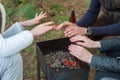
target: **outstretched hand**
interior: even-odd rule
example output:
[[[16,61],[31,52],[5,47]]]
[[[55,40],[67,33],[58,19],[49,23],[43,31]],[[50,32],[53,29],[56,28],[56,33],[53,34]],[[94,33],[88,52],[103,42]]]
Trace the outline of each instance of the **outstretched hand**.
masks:
[[[45,13],[41,12],[38,16],[38,14],[37,12],[34,19],[31,19],[26,21],[20,22],[23,27],[25,27],[32,26],[41,22],[41,18],[42,19],[47,17],[47,13]]]
[[[38,23],[42,21],[40,20],[47,17],[47,13],[45,13],[41,12],[38,16],[38,13],[36,13],[35,18],[34,18],[37,23],[38,21]]]
[[[74,26],[74,24],[70,22],[67,21],[60,24],[60,25],[55,28],[55,30],[59,30],[63,28],[70,27]]]
[[[77,36],[75,36],[71,38],[70,37],[70,41],[77,44],[78,45],[83,46],[87,48],[100,48],[101,46],[100,41],[94,41],[85,36],[75,35]]]
[[[87,29],[83,27],[79,27],[75,24],[70,22],[65,22],[59,25],[59,26],[54,29],[59,30],[62,28],[66,28],[65,29],[64,33],[66,37],[71,37],[77,35],[85,35],[85,30]]]
[[[53,22],[48,22],[41,24],[32,29],[31,32],[35,38],[36,37],[39,36],[47,32],[48,31],[53,29],[54,27],[55,29],[55,23]]]

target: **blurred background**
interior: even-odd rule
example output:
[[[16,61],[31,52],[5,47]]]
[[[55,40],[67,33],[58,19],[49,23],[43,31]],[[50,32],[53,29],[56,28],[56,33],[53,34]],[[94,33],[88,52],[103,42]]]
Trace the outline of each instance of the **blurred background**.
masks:
[[[76,11],[75,12],[75,15],[77,20],[81,18],[87,10],[89,6],[90,0],[4,0],[0,1],[2,2],[6,10],[7,15],[6,28],[6,29],[12,25],[13,23],[30,19],[34,18],[36,13],[39,13],[43,11],[43,12],[47,12],[48,16],[47,18],[43,19],[41,23],[49,21],[53,21],[58,25],[63,22],[66,21],[68,21],[72,10]],[[61,31],[50,31],[43,35],[37,38],[30,47],[27,48],[22,51],[22,54],[24,62],[24,79],[27,80],[36,80],[37,76],[36,57],[36,47],[35,49],[36,42],[39,42],[49,40],[60,38],[62,38],[64,37],[63,30],[59,30]],[[32,28],[28,28],[29,30]],[[34,27],[33,25],[32,27]]]

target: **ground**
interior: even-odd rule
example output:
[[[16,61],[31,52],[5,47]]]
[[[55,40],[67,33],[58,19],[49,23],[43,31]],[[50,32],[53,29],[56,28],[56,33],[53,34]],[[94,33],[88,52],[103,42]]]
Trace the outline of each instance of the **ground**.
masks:
[[[34,18],[36,12],[40,12],[43,11],[48,13],[48,17],[41,22],[44,22],[52,20],[58,25],[63,22],[69,20],[69,17],[72,10],[76,11],[75,12],[76,18],[77,20],[81,18],[84,14],[88,8],[90,0],[5,0],[1,2],[4,4],[4,5],[6,9],[7,15],[6,29],[12,24],[17,21],[22,21],[28,19]],[[36,62],[36,49],[35,51],[36,42],[38,42],[48,40],[59,38],[65,37],[64,36],[62,29],[61,31],[51,31],[46,34],[43,35],[36,39],[31,46],[22,51],[22,53],[24,64],[24,79],[27,80],[36,80],[37,75]],[[28,29],[30,29],[29,27]],[[91,78],[90,80],[92,80]],[[93,77],[93,74],[92,75]]]

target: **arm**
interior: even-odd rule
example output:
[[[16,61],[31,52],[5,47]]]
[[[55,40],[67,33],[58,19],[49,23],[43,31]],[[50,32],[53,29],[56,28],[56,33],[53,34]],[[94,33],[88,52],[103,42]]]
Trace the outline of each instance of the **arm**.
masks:
[[[119,59],[110,57],[97,56],[93,55],[87,50],[85,48],[78,45],[75,45],[73,44],[69,46],[69,48],[70,54],[71,54],[81,60],[89,64],[91,64],[89,65],[97,69],[107,70],[115,72],[120,72],[120,59],[118,58]]]
[[[82,36],[78,35],[76,36],[75,36],[71,38],[70,37],[70,41],[79,45],[83,46],[87,48],[101,48],[102,51],[106,51],[112,49],[116,47],[120,47],[120,37],[118,37],[110,39],[104,39],[100,41],[94,41],[90,39],[85,36]]]
[[[92,31],[92,35],[95,36],[112,36],[110,35],[115,36],[116,36],[120,35],[120,20],[118,23],[111,25],[99,27],[90,27]]]
[[[47,13],[45,13],[41,12],[38,16],[38,14],[37,12],[34,19],[32,19],[25,21],[20,22],[21,25],[25,27],[32,26],[41,22],[41,18],[42,19],[47,17]]]
[[[6,57],[14,55],[21,51],[21,50],[25,48],[31,44],[33,40],[33,37],[37,37],[41,35],[54,28],[55,26],[53,22],[46,22],[48,23],[41,24],[37,26],[30,31],[23,31],[11,37],[7,38],[2,37],[2,35],[0,35],[0,57]]]
[[[45,18],[46,16],[47,18],[47,14],[42,12],[38,15],[37,13],[34,19],[32,19],[20,22],[19,23],[17,22],[11,26],[8,30],[3,33],[3,37],[6,38],[10,37],[20,32],[25,28],[23,27],[27,27],[32,26],[41,22],[41,19]]]
[[[21,32],[17,34],[16,35],[9,38],[6,38],[6,39],[1,36],[3,35],[0,35],[0,57],[6,57],[11,56],[19,52],[23,49],[30,45],[31,44],[33,40],[33,36],[30,31],[25,31]]]
[[[77,23],[78,26],[89,26],[93,24],[93,23],[96,19],[98,15],[100,10],[100,6],[101,6],[99,2],[97,1],[99,0],[91,0],[91,3],[89,8],[87,12],[82,18],[83,19],[80,19]],[[87,22],[87,23],[86,24],[86,22]]]
[[[91,62],[90,66],[95,68],[98,69],[107,70],[115,72],[119,72],[120,74],[120,59],[109,57],[105,57],[101,56],[103,57],[99,56],[93,56]]]
[[[14,24],[7,30],[2,34],[4,38],[7,38],[15,35],[16,34],[21,33],[19,32],[23,31],[23,28],[21,24],[17,22]]]
[[[102,52],[103,51],[106,51],[114,48],[115,47],[120,47],[120,37],[115,37],[117,38],[108,39],[104,39],[100,41],[101,47]]]
[[[57,27],[54,29],[59,30],[64,27],[65,27],[65,31],[64,32],[65,36],[70,37],[78,35],[86,35],[86,33],[88,32],[91,34],[87,34],[87,35],[92,36],[116,36],[120,35],[120,20],[119,22],[114,24],[105,26],[101,26],[97,27],[98,26],[94,27],[96,26],[92,27],[92,26],[88,28],[83,27],[79,27],[75,24],[69,22],[65,22],[61,24]]]

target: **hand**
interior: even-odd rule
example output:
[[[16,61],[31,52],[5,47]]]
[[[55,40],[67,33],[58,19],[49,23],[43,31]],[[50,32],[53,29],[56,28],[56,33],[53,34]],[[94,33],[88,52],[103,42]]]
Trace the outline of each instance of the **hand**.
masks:
[[[55,27],[54,23],[55,24],[54,22],[46,22],[48,23],[41,24],[32,29],[31,32],[32,33],[34,37],[36,37],[45,33],[50,30],[54,28]]]
[[[100,41],[94,41],[85,36],[82,36],[78,35],[76,36],[75,36],[71,38],[70,39],[71,42],[74,42],[78,45],[83,46],[89,48],[100,48],[101,46]]]
[[[23,27],[25,27],[32,26],[41,22],[41,19],[45,18],[46,16],[47,18],[47,14],[42,12],[38,15],[38,13],[36,13],[36,15],[34,19],[29,20],[21,22],[20,22]]]
[[[65,28],[70,26],[73,27],[71,26],[76,25],[70,22],[67,21],[62,23],[57,27],[56,26],[55,30],[59,30],[63,28],[64,26]]]
[[[76,35],[85,35],[85,32],[86,28],[80,27],[78,27],[78,26],[74,24],[72,27],[66,27],[64,33],[66,37],[72,37]]]
[[[59,25],[59,26],[54,29],[59,30],[63,27],[65,27],[65,29],[64,33],[66,37],[71,37],[77,35],[85,35],[85,31],[86,29],[87,28],[79,27],[77,25],[70,22],[65,22]]]
[[[69,48],[70,54],[71,54],[77,58],[89,64],[91,63],[91,60],[93,55],[88,51],[84,48],[80,46],[76,45],[73,45],[73,44],[69,46]]]
[[[38,16],[38,13],[36,13],[36,15],[34,19],[35,21],[39,23],[40,22],[42,21],[40,20],[47,17],[47,13],[45,13],[41,12]]]

